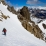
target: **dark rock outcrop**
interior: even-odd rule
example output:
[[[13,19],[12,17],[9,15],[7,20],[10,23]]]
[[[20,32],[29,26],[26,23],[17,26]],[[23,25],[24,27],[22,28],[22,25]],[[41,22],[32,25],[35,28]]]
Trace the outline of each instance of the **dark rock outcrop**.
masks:
[[[5,5],[7,5],[5,1],[5,0],[0,1],[4,4],[3,5],[7,6]]]
[[[35,23],[34,22],[30,20],[30,23],[29,23],[29,21],[27,21],[27,19],[21,15],[18,16],[18,19],[20,20],[21,23],[21,22],[23,27],[28,31],[35,35],[34,36],[36,36],[37,38],[42,39],[43,41],[44,35],[43,32],[40,30],[40,28],[38,27],[38,25],[35,25]],[[30,23],[32,23],[31,25]]]
[[[46,24],[43,23],[42,26],[43,24],[44,29],[46,29]]]
[[[27,30],[31,32],[32,28],[32,27],[27,21],[23,21],[22,24],[23,27]]]
[[[25,20],[22,24],[24,28],[33,34],[35,35],[33,36],[37,36],[36,37],[43,40],[44,36],[43,33],[38,26],[38,25],[33,26],[33,23],[32,26],[26,21]]]
[[[20,14],[27,19],[30,20],[30,14],[28,9],[29,8],[25,6],[20,10]]]
[[[18,14],[17,13],[13,6],[10,6],[8,5],[7,9],[14,14]]]
[[[1,10],[0,11],[1,15],[0,16],[0,20],[1,22],[4,18],[6,21],[7,18],[11,18],[10,17],[3,14]]]

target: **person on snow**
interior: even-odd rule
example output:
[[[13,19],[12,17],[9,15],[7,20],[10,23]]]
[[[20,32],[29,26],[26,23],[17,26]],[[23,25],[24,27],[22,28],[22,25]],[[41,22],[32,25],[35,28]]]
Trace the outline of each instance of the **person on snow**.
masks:
[[[3,31],[5,36],[6,35],[6,31],[7,31],[4,27],[2,33]]]

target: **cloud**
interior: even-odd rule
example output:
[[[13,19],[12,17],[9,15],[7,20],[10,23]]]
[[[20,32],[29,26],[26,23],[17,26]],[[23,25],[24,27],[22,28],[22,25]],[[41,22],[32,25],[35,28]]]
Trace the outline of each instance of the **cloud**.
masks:
[[[33,5],[44,4],[46,4],[38,0],[27,0],[26,4]]]
[[[39,6],[38,8],[41,9],[45,9],[46,11],[46,7]]]
[[[41,9],[45,9],[46,11],[46,7],[44,6],[28,6],[28,8],[34,8],[32,9],[36,8],[37,10],[37,8]]]
[[[27,0],[27,2],[25,3],[32,5],[30,4],[35,4],[39,1],[37,0]]]

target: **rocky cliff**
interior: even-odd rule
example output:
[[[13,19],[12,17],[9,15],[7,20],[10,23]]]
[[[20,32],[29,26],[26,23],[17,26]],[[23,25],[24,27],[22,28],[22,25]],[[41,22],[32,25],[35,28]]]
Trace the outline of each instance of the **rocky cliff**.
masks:
[[[38,38],[43,40],[44,36],[43,32],[42,32],[38,26],[39,25],[35,25],[35,23],[29,19],[30,17],[29,11],[28,11],[26,7],[24,9],[24,6],[21,10],[19,16],[18,14],[18,19],[19,19],[22,25],[25,29],[33,34],[34,34],[34,36]],[[29,15],[28,16],[28,14],[29,14]]]
[[[14,14],[18,14],[17,13],[13,6],[10,6],[8,5],[7,9]]]
[[[29,12],[28,7],[24,6],[20,11],[20,14],[27,19],[30,20],[30,16]]]

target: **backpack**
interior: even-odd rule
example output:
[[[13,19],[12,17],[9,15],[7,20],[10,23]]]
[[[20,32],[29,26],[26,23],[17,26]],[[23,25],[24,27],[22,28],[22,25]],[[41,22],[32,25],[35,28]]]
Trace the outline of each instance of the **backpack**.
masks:
[[[6,32],[6,29],[4,27],[3,32]]]

